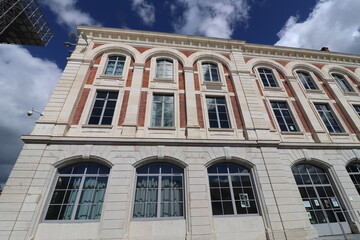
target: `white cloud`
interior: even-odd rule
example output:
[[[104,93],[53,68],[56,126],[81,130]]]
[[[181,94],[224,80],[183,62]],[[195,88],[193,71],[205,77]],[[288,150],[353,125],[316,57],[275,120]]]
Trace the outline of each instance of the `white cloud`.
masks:
[[[304,22],[298,22],[298,17],[294,16],[290,17],[278,35],[280,39],[275,45],[305,48],[315,49],[319,49],[324,46],[330,47],[330,51],[344,52],[360,54],[360,13],[359,15],[360,4],[360,0],[320,0]]]
[[[76,7],[77,0],[43,0],[42,3],[46,4],[52,12],[54,12],[57,16],[57,21],[59,24],[66,25],[69,29],[73,30],[75,25],[100,25],[96,20],[91,17],[88,13],[84,12]]]
[[[132,10],[136,12],[142,20],[145,25],[151,26],[154,24],[155,20],[155,9],[154,5],[150,3],[145,0],[132,0]]]
[[[249,13],[250,7],[248,4],[247,0],[209,0],[205,1],[199,0],[177,0],[177,3],[185,8],[181,20],[174,25],[176,32],[184,34],[201,35],[211,37],[230,38],[234,30],[234,27],[239,23],[246,23],[249,18]]]
[[[18,154],[22,146],[21,135],[30,133],[34,125],[36,120],[39,116],[34,115],[30,117],[25,113],[33,107],[39,111],[42,111],[53,89],[61,74],[61,69],[53,62],[43,59],[33,57],[28,50],[20,46],[10,45],[0,45],[0,112],[1,116],[0,121],[0,161],[1,165],[0,170],[0,183],[6,180],[8,174],[16,160]]]

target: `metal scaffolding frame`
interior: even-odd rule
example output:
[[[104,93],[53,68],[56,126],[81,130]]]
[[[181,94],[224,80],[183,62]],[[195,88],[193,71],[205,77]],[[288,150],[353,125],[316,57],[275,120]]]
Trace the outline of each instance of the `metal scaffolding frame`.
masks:
[[[0,43],[18,44],[27,45],[46,46],[54,34],[52,33],[49,25],[47,21],[41,11],[39,4],[37,0],[0,0]]]

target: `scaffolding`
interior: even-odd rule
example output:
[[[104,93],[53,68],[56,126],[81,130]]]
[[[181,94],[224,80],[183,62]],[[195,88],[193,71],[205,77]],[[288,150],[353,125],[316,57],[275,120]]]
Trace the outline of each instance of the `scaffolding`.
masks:
[[[49,25],[41,11],[40,7],[37,0],[0,0],[0,43],[17,44],[21,45],[25,45],[46,46],[54,34],[52,33]]]

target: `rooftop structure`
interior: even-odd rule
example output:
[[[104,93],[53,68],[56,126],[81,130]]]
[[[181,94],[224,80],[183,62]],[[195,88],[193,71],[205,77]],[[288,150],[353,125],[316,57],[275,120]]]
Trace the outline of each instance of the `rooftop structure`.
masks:
[[[49,25],[41,11],[40,7],[37,0],[0,0],[0,43],[17,44],[21,45],[25,45],[46,46],[54,34],[52,33]]]

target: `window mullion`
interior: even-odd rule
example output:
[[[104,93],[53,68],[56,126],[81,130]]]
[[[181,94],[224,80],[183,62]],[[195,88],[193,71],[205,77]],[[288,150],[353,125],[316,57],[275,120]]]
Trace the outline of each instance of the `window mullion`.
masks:
[[[157,216],[155,217],[159,218],[161,217],[160,215],[161,211],[160,213],[161,203],[161,198],[162,182],[162,175],[161,173],[157,176],[159,177],[158,194],[157,209]]]
[[[161,126],[164,127],[165,125],[164,117],[165,107],[165,96],[162,96],[161,107]]]
[[[217,118],[218,128],[221,128],[220,121],[219,113],[218,109],[218,105],[215,101],[215,106],[216,114]]]
[[[103,107],[102,110],[99,121],[98,125],[101,125],[103,118],[104,114],[108,99],[109,93],[107,93],[105,98],[104,101]]]
[[[330,120],[329,117],[330,114],[331,116],[331,111],[327,110],[323,112],[325,113],[324,114],[328,122],[328,123],[331,128],[333,132],[336,132],[333,125]]]
[[[83,175],[81,181],[78,191],[78,193],[76,199],[74,203],[74,206],[73,211],[71,216],[71,220],[74,220],[75,218],[76,213],[79,206],[80,197],[81,195],[84,184],[85,179],[85,175]]]
[[[288,124],[283,114],[283,109],[279,107],[280,113],[284,122],[288,132],[289,130],[290,132],[288,125]]]
[[[231,179],[231,175],[228,173],[227,175],[229,183],[230,191],[231,198],[233,209],[235,215],[237,215],[237,211],[236,207],[235,198],[233,191],[233,187]]]

